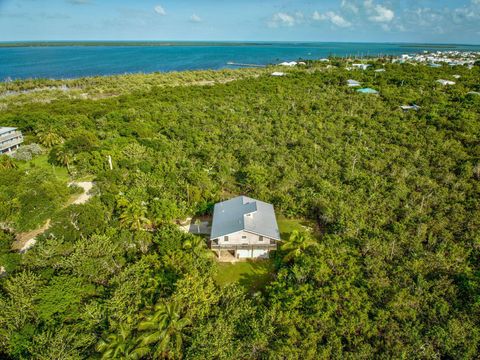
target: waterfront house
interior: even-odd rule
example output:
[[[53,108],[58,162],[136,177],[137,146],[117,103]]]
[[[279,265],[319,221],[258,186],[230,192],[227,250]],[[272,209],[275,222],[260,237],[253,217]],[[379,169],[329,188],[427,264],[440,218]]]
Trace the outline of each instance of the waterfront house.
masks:
[[[347,82],[348,87],[358,87],[362,85],[357,81],[352,79],[348,79]]]
[[[358,69],[365,70],[372,65],[368,64],[363,64],[359,63],[355,63],[351,65],[353,66],[351,67]]]
[[[290,61],[292,62],[283,62],[278,65],[283,66],[291,67],[296,66],[298,63],[294,61]]]
[[[10,127],[0,127],[0,153],[7,153],[17,149],[23,141],[23,136],[21,132],[16,129],[18,128]]]
[[[368,94],[378,94],[378,91],[374,89],[370,88],[360,88],[362,89],[357,89],[356,91],[361,93]]]
[[[441,79],[435,81],[445,86],[446,85],[455,85],[455,82],[453,81]]]
[[[421,107],[415,104],[411,105],[404,105],[400,106],[402,110],[406,111],[411,110],[413,110],[418,111],[420,108]]]
[[[240,196],[215,204],[209,246],[216,253],[219,259],[251,259],[268,258],[270,251],[275,250],[280,240],[280,235],[273,206],[270,204],[244,196]]]
[[[283,76],[287,75],[283,72],[275,72],[271,73],[271,76]]]

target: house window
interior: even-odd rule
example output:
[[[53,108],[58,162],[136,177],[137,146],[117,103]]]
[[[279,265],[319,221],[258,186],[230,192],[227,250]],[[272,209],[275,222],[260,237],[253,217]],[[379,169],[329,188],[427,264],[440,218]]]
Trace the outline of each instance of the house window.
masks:
[[[259,236],[259,242],[263,242],[264,238],[263,240],[263,236]]]
[[[242,239],[246,239],[248,237],[246,236],[242,236]]]
[[[227,236],[225,236],[224,239],[225,242],[228,242],[229,241],[229,237]]]

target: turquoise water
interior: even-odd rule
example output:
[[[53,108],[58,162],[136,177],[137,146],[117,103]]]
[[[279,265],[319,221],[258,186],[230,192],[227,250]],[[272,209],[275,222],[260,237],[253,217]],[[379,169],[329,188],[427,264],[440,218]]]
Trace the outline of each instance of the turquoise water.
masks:
[[[176,71],[206,69],[235,68],[227,62],[258,64],[262,65],[301,59],[317,59],[333,55],[337,56],[396,55],[420,52],[424,50],[457,50],[480,51],[480,46],[456,45],[430,45],[370,43],[288,43],[222,44],[184,45],[178,43],[173,46],[84,46],[0,47],[0,82],[6,79],[45,78],[75,78],[85,76]]]

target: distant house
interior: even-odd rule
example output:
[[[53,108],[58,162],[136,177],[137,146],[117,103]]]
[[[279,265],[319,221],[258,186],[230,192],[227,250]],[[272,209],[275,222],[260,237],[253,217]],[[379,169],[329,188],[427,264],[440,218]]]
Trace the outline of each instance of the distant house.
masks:
[[[400,106],[402,110],[407,111],[411,110],[418,111],[420,108],[421,107],[415,104],[412,105],[404,105]]]
[[[362,89],[357,89],[356,91],[361,93],[368,94],[378,94],[378,91],[374,89],[370,88],[360,88]]]
[[[297,62],[293,61],[289,62],[283,62],[278,65],[283,66],[292,67],[297,65]]]
[[[461,75],[456,74],[452,76],[455,77],[453,78],[457,79],[461,78]]]
[[[358,87],[362,85],[357,81],[352,79],[348,79],[347,82],[348,87]]]
[[[429,67],[435,68],[439,68],[443,66],[440,64],[435,63],[431,63],[430,62]]]
[[[18,128],[10,127],[0,127],[0,153],[7,153],[17,149],[23,141],[23,136],[21,132],[16,129]]]
[[[468,95],[478,95],[476,96],[480,95],[480,92],[472,91],[471,91],[466,94]]]
[[[287,75],[283,72],[274,72],[270,75],[273,76],[284,76]]]
[[[216,252],[217,256],[221,259],[226,257],[240,259],[249,259],[268,258],[270,250],[275,250],[280,240],[280,235],[273,206],[267,203],[244,196],[239,196],[229,200],[215,204],[210,239],[210,248]]]
[[[353,66],[351,67],[363,70],[365,70],[372,65],[368,64],[363,64],[359,63],[355,63],[351,65]]]
[[[445,86],[446,85],[455,85],[455,82],[453,81],[441,79],[435,81]]]
[[[374,71],[378,73],[381,72],[386,72],[386,69],[382,68],[374,70]]]

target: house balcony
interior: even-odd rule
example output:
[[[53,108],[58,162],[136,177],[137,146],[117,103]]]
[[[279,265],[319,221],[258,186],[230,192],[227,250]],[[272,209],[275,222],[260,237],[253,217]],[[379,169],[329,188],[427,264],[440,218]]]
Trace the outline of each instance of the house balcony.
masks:
[[[277,249],[277,244],[273,243],[267,243],[263,244],[259,243],[253,244],[221,244],[221,245],[210,242],[209,247],[213,250],[253,250],[251,249],[273,250]]]
[[[3,152],[12,148],[17,147],[22,143],[23,143],[23,136],[18,134],[16,135],[12,135],[1,137],[0,138],[0,152]]]
[[[23,141],[23,137],[21,132],[19,131],[15,131],[2,135],[0,135],[0,144],[7,141],[14,139],[19,138]]]

